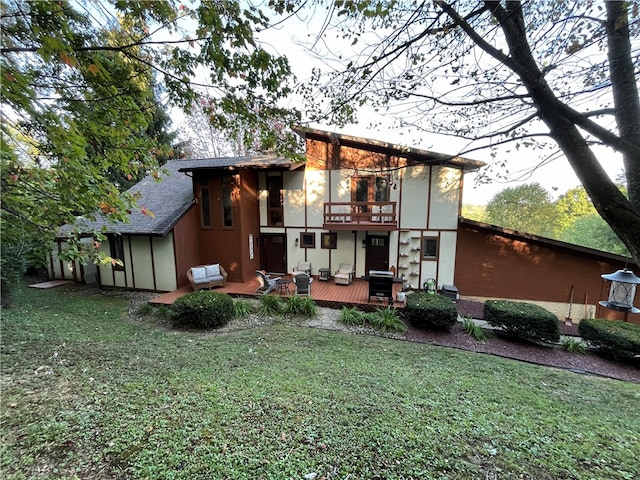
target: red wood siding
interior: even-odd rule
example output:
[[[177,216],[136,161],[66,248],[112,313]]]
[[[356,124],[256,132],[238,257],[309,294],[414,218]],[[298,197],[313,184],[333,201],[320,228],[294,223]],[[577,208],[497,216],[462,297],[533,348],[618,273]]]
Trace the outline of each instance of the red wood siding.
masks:
[[[228,273],[228,281],[235,282],[242,282],[255,278],[255,270],[259,268],[259,251],[257,245],[259,230],[259,214],[257,174],[252,170],[246,170],[234,173],[237,177],[237,182],[232,192],[233,212],[233,226],[229,228],[223,227],[222,192],[222,176],[230,173],[212,172],[208,177],[206,173],[200,173],[195,180],[197,186],[202,176],[206,177],[211,197],[211,227],[200,228],[200,207],[196,208],[198,220],[193,232],[198,232],[197,238],[199,243],[199,261],[194,264],[203,264],[220,263]],[[249,259],[249,233],[254,235],[254,260]]]
[[[459,226],[455,273],[455,284],[462,296],[472,296],[569,303],[572,285],[574,304],[596,304],[607,297],[608,283],[601,278],[600,274],[613,272],[624,267],[624,263],[557,245],[552,245],[460,222]],[[599,307],[596,312],[596,317],[624,319],[624,315]],[[629,265],[631,269],[638,271],[637,266]]]
[[[181,287],[189,284],[186,274],[187,270],[193,266],[200,264],[198,238],[194,233],[199,230],[199,214],[197,206],[192,206],[190,209],[174,227],[174,245],[177,274],[177,286]]]

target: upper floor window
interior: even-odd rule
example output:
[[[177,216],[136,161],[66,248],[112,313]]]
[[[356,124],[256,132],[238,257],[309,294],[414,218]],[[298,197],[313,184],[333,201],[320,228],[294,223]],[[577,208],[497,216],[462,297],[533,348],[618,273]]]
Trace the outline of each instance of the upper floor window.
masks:
[[[223,227],[228,228],[233,227],[233,197],[234,181],[233,177],[229,175],[222,176],[222,205]]]
[[[200,192],[199,199],[201,218],[201,227],[211,227],[211,219],[210,196],[209,187],[207,179],[201,179],[199,183],[200,185]]]
[[[354,176],[352,180],[352,190],[351,194],[353,202],[385,202],[389,201],[389,180],[387,176]]]
[[[274,175],[267,175],[267,190],[268,194],[267,199],[267,205],[268,225],[273,226],[279,226],[283,225],[283,206],[284,200],[283,181],[282,176],[279,172]]]

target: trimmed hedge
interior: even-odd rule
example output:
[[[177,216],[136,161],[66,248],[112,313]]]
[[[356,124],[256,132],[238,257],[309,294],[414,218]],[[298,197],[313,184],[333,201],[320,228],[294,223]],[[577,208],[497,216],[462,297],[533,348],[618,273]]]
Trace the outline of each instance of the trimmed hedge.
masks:
[[[179,298],[171,305],[170,310],[172,321],[175,327],[208,328],[218,328],[227,324],[235,315],[235,308],[233,300],[231,296],[225,293],[208,291],[209,290],[200,290],[185,295]]]
[[[457,310],[455,304],[452,300],[440,295],[423,292],[415,292],[407,295],[405,314],[408,320],[413,326],[439,329],[449,331],[456,322],[458,317]]]
[[[633,324],[621,321],[601,319],[582,319],[578,327],[579,334],[584,340],[589,342],[593,347],[614,358],[621,359],[635,358],[640,356],[640,326]]]
[[[558,319],[555,315],[542,307],[530,303],[501,300],[487,300],[484,305],[484,319],[491,325],[502,329],[505,334],[522,339],[549,342],[558,342],[560,338]]]

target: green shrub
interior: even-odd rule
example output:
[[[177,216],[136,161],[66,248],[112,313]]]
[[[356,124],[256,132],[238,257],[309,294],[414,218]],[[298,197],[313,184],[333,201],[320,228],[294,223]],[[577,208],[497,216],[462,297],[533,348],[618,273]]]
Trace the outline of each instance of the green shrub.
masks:
[[[431,294],[424,292],[415,292],[408,295],[405,310],[405,314],[409,322],[416,327],[423,327],[440,329],[449,331],[457,320],[457,310],[454,302],[446,297],[436,294]]]
[[[595,348],[608,355],[620,359],[628,359],[640,356],[640,326],[622,321],[599,319],[584,319],[579,323],[578,330],[581,337]]]
[[[348,326],[355,325],[365,325],[365,317],[363,312],[357,308],[353,307],[347,308],[348,307],[343,307],[338,318],[338,322]]]
[[[169,307],[165,305],[158,305],[160,306],[156,307],[155,312],[156,316],[162,318],[170,318],[171,315]]]
[[[585,344],[579,339],[571,337],[563,337],[560,343],[564,348],[567,352],[580,354],[584,356],[587,352],[587,348]]]
[[[273,316],[282,313],[283,304],[279,296],[271,295],[267,295],[260,296],[261,303],[260,314],[263,316]]]
[[[149,303],[146,302],[139,305],[136,310],[136,314],[140,316],[146,316],[152,313],[153,309]]]
[[[531,303],[502,300],[487,300],[484,305],[484,318],[491,326],[501,328],[503,332],[511,336],[523,339],[550,342],[558,342],[560,338],[560,333],[557,316],[542,307]]]
[[[245,318],[251,313],[252,309],[251,304],[247,300],[243,299],[234,299],[234,304],[235,318]]]
[[[390,306],[384,309],[377,308],[375,312],[369,313],[365,315],[366,321],[374,328],[384,333],[391,332],[405,332],[407,329],[406,325],[399,316],[396,308]]]
[[[470,318],[463,318],[463,327],[466,332],[473,338],[483,343],[486,341],[487,337],[485,330],[481,326],[477,324]]]
[[[305,316],[306,317],[314,317],[317,315],[318,311],[317,305],[315,303],[310,297],[302,297],[295,294],[293,296],[289,297],[286,303],[284,311],[288,314]]]
[[[234,317],[235,311],[233,300],[229,294],[204,290],[201,290],[184,295],[178,299],[170,306],[171,318],[174,325],[180,327],[205,328],[217,328],[225,325]]]

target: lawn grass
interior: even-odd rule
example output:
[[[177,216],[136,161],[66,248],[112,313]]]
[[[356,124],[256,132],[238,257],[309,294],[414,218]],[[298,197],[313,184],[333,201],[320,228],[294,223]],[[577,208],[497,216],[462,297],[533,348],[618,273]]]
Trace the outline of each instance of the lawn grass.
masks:
[[[89,294],[72,286],[45,291],[21,289],[14,297],[16,305],[2,312],[1,471],[5,479],[37,478],[280,479],[351,479],[606,479],[640,478],[637,454],[640,450],[640,385],[580,375],[499,358],[428,345],[300,327],[281,323],[228,334],[170,331],[150,321],[134,321],[127,316],[127,302],[112,295]]]

